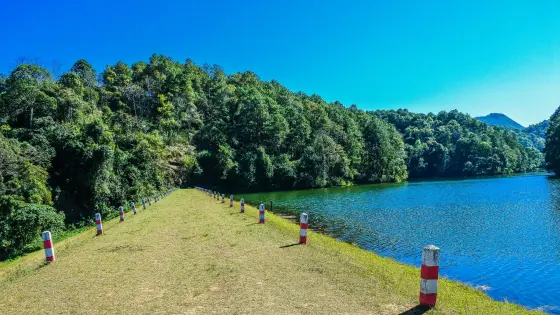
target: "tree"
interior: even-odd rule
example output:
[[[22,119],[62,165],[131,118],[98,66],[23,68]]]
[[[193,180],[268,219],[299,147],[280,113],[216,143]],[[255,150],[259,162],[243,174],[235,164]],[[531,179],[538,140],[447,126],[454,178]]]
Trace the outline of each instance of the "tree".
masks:
[[[547,169],[553,172],[557,175],[560,175],[560,106],[555,112],[550,119],[550,125],[547,132],[546,136],[545,155],[545,160],[547,164]]]

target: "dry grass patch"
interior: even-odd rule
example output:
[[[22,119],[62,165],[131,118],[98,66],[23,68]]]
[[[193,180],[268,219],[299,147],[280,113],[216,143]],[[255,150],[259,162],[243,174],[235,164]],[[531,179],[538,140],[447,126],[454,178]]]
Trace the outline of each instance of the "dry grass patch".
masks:
[[[42,252],[34,253],[15,262],[0,266],[0,314],[11,314],[65,313],[72,314],[115,314],[119,313],[142,314],[160,313],[177,314],[401,314],[417,305],[419,285],[419,270],[316,233],[310,232],[310,244],[290,246],[298,239],[298,226],[268,212],[266,225],[255,224],[258,220],[258,210],[246,205],[246,213],[240,215],[238,202],[233,209],[194,190],[180,190],[136,215],[128,214],[125,223],[119,223],[118,218],[104,223],[104,235],[94,238],[95,230],[90,230],[56,245],[57,263],[42,267]],[[532,313],[518,306],[494,301],[484,294],[454,282],[440,279],[440,293],[437,307],[425,314],[527,314]]]

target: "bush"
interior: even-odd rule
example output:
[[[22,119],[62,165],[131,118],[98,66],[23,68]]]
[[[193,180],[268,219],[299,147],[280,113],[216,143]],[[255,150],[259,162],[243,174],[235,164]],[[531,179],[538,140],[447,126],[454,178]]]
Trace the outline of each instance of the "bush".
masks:
[[[16,255],[38,249],[40,242],[41,232],[48,230],[54,233],[58,233],[64,229],[64,214],[56,211],[52,206],[25,203],[19,198],[15,196],[1,196],[0,201],[0,259],[4,259]]]

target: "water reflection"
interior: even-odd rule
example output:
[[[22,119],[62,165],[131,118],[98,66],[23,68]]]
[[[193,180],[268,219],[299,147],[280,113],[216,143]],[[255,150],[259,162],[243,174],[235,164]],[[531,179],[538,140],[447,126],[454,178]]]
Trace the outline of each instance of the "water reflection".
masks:
[[[347,242],[355,243],[364,248],[403,262],[420,266],[420,248],[427,244],[435,244],[442,249],[441,274],[486,290],[488,294],[499,300],[507,299],[533,308],[548,305],[547,312],[560,314],[559,310],[553,308],[560,306],[560,180],[552,180],[545,176],[520,176],[477,180],[417,182],[405,184],[377,185],[246,195],[245,200],[252,204],[273,201],[273,211],[299,218],[301,212],[310,213],[310,227]]]

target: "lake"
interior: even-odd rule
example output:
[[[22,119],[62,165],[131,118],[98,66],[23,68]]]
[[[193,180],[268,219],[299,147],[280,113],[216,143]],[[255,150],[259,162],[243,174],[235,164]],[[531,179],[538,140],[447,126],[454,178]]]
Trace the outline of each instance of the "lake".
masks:
[[[460,281],[485,292],[496,300],[508,300],[532,309],[538,308],[552,314],[560,314],[560,181],[541,174],[531,175],[467,180],[411,182],[404,184],[385,184],[244,195],[245,201],[251,204],[265,202],[268,211],[272,200],[273,212],[298,215],[303,211],[309,214],[310,227],[342,240],[404,263],[420,266],[422,246],[433,244],[441,248],[440,276]]]

